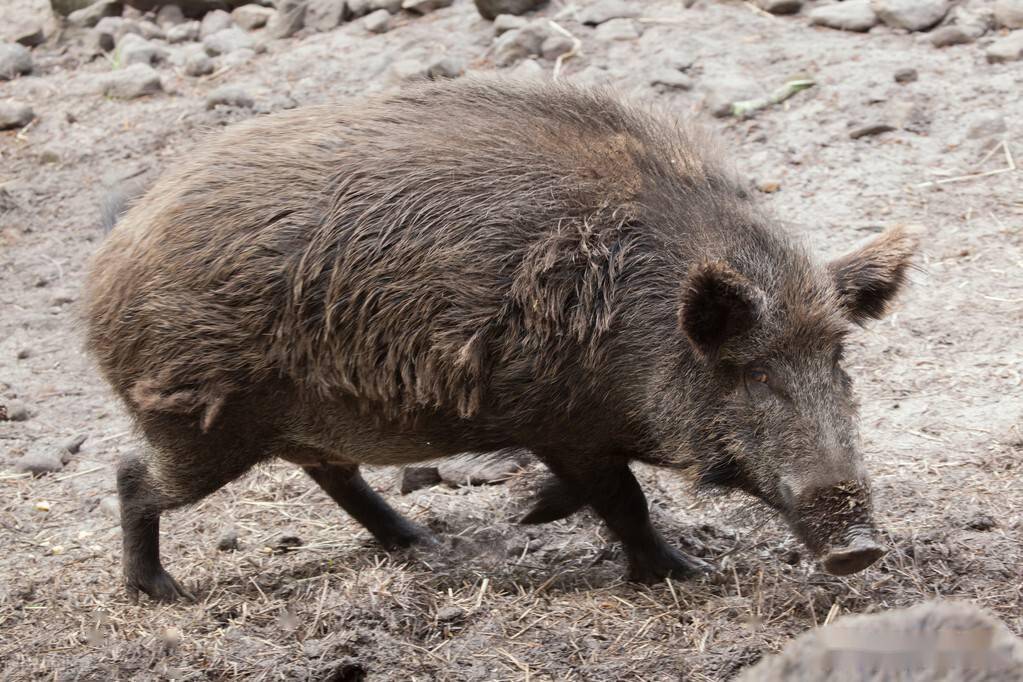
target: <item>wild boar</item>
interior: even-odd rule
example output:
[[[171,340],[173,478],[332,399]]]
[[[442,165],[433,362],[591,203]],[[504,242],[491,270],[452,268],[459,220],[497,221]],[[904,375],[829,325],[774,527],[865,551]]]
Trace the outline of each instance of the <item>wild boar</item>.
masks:
[[[703,573],[708,565],[667,545],[650,523],[646,501],[628,463],[645,462],[689,472],[699,484],[746,491],[776,509],[833,574],[858,572],[881,557],[857,435],[857,406],[842,361],[842,344],[854,325],[882,316],[906,279],[916,239],[897,226],[838,260],[821,264],[757,204],[721,161],[708,137],[668,118],[631,107],[609,93],[553,83],[469,78],[424,84],[348,105],[315,106],[248,120],[207,141],[159,179],[103,241],[92,263],[85,297],[88,344],[102,372],[134,418],[147,447],[118,465],[126,585],[163,601],[189,595],[159,563],[158,528],[162,511],[195,502],[270,457],[294,461],[386,547],[406,546],[429,536],[389,507],[360,477],[359,465],[405,464],[464,452],[526,447],[548,466],[554,477],[524,521],[544,522],[589,505],[625,546],[631,579],[648,581]]]

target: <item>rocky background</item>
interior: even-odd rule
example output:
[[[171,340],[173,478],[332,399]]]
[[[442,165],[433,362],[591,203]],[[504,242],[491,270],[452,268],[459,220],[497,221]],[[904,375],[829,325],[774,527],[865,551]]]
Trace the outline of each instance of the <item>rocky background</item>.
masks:
[[[1023,152],[1023,0],[668,1],[584,0],[281,0],[274,6],[214,0],[100,0],[4,0],[0,5],[0,547],[0,679],[222,679],[397,680],[458,679],[727,680],[805,630],[846,613],[885,611],[939,595],[975,601],[1023,633],[1023,237],[1023,194],[1017,160]],[[530,78],[561,78],[607,86],[678,116],[702,118],[724,138],[736,165],[777,215],[825,255],[835,255],[892,222],[923,223],[928,234],[915,284],[894,315],[857,335],[849,362],[863,402],[865,448],[892,551],[874,568],[845,580],[823,576],[765,510],[738,498],[697,497],[669,472],[639,470],[659,524],[672,541],[714,562],[720,572],[707,580],[642,587],[622,583],[622,557],[587,514],[537,529],[513,523],[538,471],[531,465],[499,471],[458,468],[371,472],[370,479],[407,514],[447,536],[447,552],[387,556],[300,472],[283,464],[262,468],[191,509],[169,514],[162,534],[166,565],[200,595],[197,605],[130,604],[119,584],[119,534],[111,464],[134,444],[127,420],[82,353],[74,307],[87,257],[102,236],[102,205],[112,190],[145,183],[219,127],[250,116],[392,88],[412,80],[495,70]]]

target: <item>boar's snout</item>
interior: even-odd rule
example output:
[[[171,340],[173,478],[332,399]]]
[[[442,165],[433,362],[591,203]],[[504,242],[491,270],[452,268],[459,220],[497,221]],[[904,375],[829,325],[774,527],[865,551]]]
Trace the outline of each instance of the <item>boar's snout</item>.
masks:
[[[872,538],[859,536],[844,547],[831,548],[821,560],[824,570],[830,574],[838,576],[850,575],[865,569],[874,563],[885,554],[885,550]]]
[[[865,484],[857,481],[852,481],[808,491],[800,495],[790,519],[796,534],[820,560],[825,571],[834,575],[849,575],[865,569],[878,560],[885,552],[877,537],[878,533],[873,523],[870,492]]]

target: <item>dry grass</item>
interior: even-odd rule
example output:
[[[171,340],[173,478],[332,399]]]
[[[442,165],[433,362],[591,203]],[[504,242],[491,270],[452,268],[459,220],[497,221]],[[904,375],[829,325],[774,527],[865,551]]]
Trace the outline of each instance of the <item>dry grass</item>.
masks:
[[[119,584],[117,523],[96,509],[93,491],[109,489],[109,469],[86,461],[67,474],[41,479],[3,474],[2,525],[8,555],[0,560],[8,584],[0,602],[2,679],[360,679],[364,671],[372,679],[548,679],[725,680],[803,630],[847,612],[867,612],[909,605],[939,595],[973,599],[999,614],[1016,633],[1023,630],[1020,572],[1023,529],[1013,512],[1019,510],[1018,443],[994,445],[977,460],[923,468],[901,459],[879,473],[879,490],[887,520],[892,550],[878,567],[846,580],[825,576],[804,560],[787,532],[755,506],[736,499],[709,497],[686,502],[684,488],[668,472],[640,471],[665,534],[689,551],[716,561],[720,572],[709,579],[644,587],[623,583],[621,556],[588,514],[544,527],[517,527],[518,505],[540,473],[533,469],[504,486],[463,489],[432,488],[398,498],[392,470],[372,475],[406,513],[444,536],[444,550],[387,556],[296,469],[281,464],[262,468],[191,509],[170,515],[164,526],[164,553],[170,570],[200,594],[198,604],[168,606],[128,602]],[[984,518],[960,505],[931,513],[955,487],[985,500],[985,513],[1002,522],[983,532]],[[217,539],[228,526],[239,531],[242,546],[235,552],[218,552]],[[303,546],[283,554],[274,549],[278,537],[291,534],[302,538]],[[917,480],[928,499],[892,494],[908,480]],[[921,433],[922,440],[938,449],[941,439]],[[36,508],[40,499],[50,503],[47,513]]]

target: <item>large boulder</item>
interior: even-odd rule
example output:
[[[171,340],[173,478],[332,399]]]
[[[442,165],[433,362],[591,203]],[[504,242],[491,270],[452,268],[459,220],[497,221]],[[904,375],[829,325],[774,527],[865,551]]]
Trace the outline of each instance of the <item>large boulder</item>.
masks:
[[[938,601],[903,609],[868,615],[845,616],[829,626],[810,630],[789,643],[780,654],[767,657],[738,677],[736,682],[804,682],[827,680],[886,682],[934,682],[938,680],[980,682],[1007,682],[1023,680],[1023,642],[993,616],[969,603]]]

